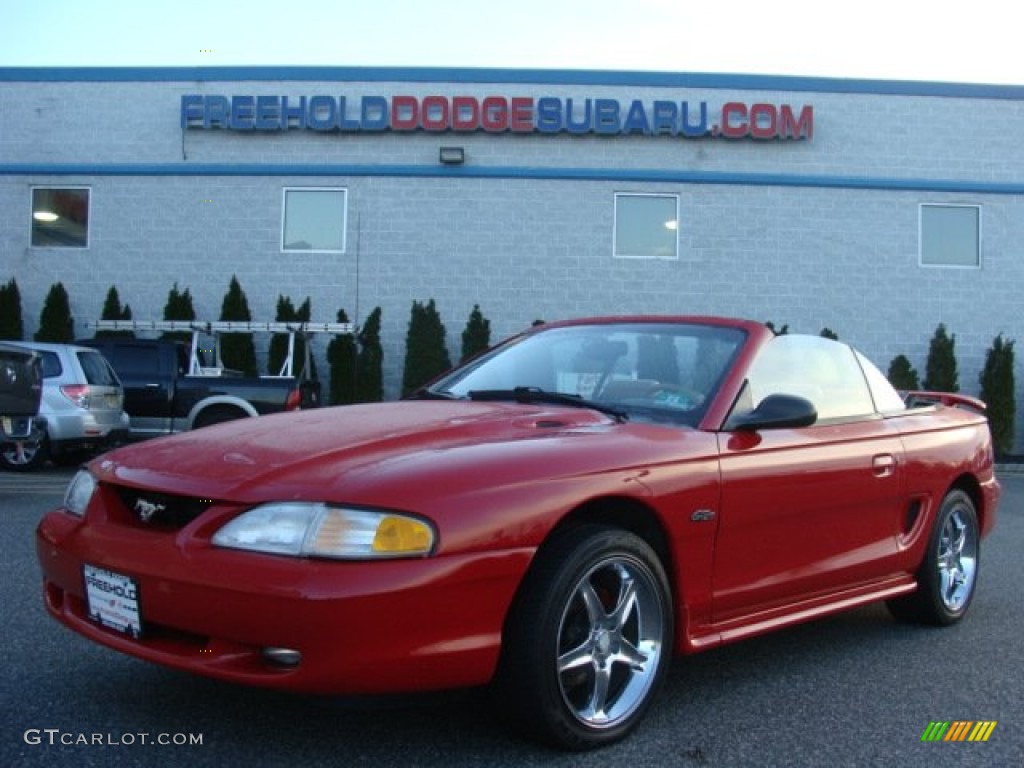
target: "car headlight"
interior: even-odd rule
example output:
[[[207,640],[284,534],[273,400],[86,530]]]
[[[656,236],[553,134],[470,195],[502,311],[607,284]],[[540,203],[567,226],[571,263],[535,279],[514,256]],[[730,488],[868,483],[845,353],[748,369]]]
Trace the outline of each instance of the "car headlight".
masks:
[[[70,513],[80,517],[84,516],[87,507],[97,487],[96,478],[88,471],[83,469],[78,471],[71,480],[67,488],[64,499],[64,508]]]
[[[432,552],[435,540],[434,528],[424,520],[402,514],[333,506],[321,503],[297,502],[276,502],[262,505],[249,510],[225,525],[213,535],[212,542],[216,546],[300,557],[316,557],[346,559],[366,559],[425,556]]]

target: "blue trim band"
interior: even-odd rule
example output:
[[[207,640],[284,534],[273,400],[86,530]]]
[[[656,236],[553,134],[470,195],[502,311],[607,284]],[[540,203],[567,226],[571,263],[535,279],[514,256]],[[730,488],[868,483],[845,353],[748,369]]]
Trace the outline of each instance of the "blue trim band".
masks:
[[[796,187],[1020,195],[1024,194],[1024,182],[985,182],[966,180],[830,176],[796,174],[705,172],[680,170],[579,168],[446,166],[442,165],[317,165],[209,164],[0,164],[0,176],[151,176],[240,177],[244,176],[381,177],[556,180]]]
[[[0,68],[0,82],[177,82],[308,81],[484,84],[565,85],[692,88],[948,97],[1011,100],[1024,100],[1024,86],[1006,85],[741,74],[555,70],[467,68],[226,66],[222,67],[52,67]]]

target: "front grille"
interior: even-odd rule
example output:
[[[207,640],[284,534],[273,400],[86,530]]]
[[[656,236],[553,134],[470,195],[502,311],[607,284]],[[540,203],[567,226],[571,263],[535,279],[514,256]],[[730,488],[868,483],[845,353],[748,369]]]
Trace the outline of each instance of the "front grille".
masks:
[[[115,490],[133,522],[144,527],[177,530],[192,522],[212,504],[211,500],[154,492],[140,489],[118,486]]]

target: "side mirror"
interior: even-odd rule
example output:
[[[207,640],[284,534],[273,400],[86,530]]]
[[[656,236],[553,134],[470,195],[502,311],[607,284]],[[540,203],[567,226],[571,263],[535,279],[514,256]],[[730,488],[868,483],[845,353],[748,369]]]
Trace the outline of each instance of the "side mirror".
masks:
[[[805,398],[793,395],[773,394],[764,398],[755,409],[737,418],[730,427],[736,431],[754,431],[768,429],[796,428],[810,426],[818,420],[815,405]]]

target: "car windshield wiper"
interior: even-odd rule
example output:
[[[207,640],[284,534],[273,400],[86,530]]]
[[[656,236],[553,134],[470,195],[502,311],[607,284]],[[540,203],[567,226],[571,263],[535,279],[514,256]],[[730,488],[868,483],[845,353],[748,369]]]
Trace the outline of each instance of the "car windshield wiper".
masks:
[[[620,422],[628,421],[628,414],[618,408],[588,400],[579,395],[544,390],[536,387],[529,387],[521,386],[513,389],[471,390],[467,394],[470,399],[476,401],[504,401],[511,400],[521,403],[543,403],[591,409],[613,417]]]

